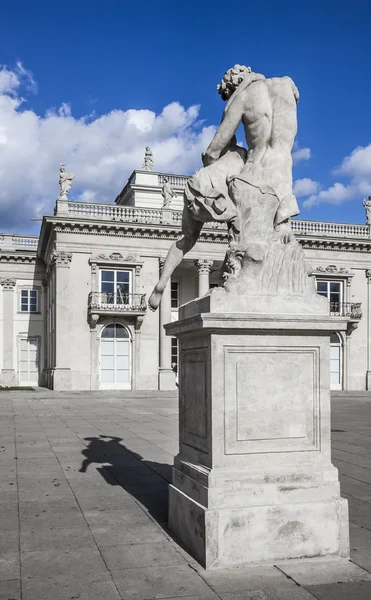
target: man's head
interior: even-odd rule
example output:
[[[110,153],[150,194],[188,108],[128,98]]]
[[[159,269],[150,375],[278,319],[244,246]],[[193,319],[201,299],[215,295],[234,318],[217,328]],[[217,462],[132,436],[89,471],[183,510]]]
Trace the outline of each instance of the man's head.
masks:
[[[220,84],[217,85],[217,89],[223,100],[227,101],[231,96],[234,92],[238,86],[243,80],[247,74],[251,73],[251,69],[252,68],[237,64],[226,72]]]
[[[65,165],[61,163],[60,166],[60,172],[64,172],[65,168]]]

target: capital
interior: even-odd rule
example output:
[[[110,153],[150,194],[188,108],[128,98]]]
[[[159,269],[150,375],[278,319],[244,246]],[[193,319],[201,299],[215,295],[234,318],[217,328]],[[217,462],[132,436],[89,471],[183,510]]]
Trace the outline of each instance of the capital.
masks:
[[[65,267],[69,267],[72,259],[72,253],[67,253],[63,251],[56,251],[52,253],[51,258],[51,264],[54,266]]]
[[[11,291],[13,291],[16,284],[16,279],[14,278],[4,278],[0,280],[0,283],[4,290]]]
[[[369,284],[371,283],[371,270],[369,269],[367,270],[366,270],[365,274]]]
[[[211,268],[213,265],[213,261],[211,260],[204,259],[200,259],[195,261],[195,265],[197,268],[199,273],[210,273]]]

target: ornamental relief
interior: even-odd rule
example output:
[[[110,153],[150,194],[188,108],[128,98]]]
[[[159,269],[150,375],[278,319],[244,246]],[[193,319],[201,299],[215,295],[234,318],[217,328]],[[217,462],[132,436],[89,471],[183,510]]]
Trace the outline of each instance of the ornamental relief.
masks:
[[[139,258],[135,255],[131,254],[129,254],[125,256],[123,255],[119,252],[114,252],[109,255],[102,253],[98,254],[95,258],[95,260],[100,260],[118,262],[116,261],[133,262],[137,262]]]
[[[316,273],[335,274],[335,275],[339,274],[340,275],[349,275],[349,270],[345,269],[346,268],[340,267],[340,268],[335,265],[328,265],[327,267],[319,266],[313,271]]]
[[[2,278],[0,281],[0,283],[4,290],[11,291],[13,291],[16,284],[16,279],[14,278]]]

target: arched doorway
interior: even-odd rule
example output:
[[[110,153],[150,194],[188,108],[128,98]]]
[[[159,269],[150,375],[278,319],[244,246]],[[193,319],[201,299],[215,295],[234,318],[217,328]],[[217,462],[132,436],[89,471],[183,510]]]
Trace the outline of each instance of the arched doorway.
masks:
[[[341,390],[343,387],[343,362],[342,341],[338,333],[332,332],[330,339],[330,388],[334,390]]]
[[[131,389],[131,339],[128,329],[119,323],[110,323],[103,328],[101,332],[100,347],[100,389]]]

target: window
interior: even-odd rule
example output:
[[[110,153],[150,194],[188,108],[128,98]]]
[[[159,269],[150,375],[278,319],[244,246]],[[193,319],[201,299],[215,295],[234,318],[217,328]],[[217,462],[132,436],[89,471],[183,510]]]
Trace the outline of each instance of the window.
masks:
[[[21,312],[38,312],[38,297],[37,290],[22,289],[20,298],[21,302]]]
[[[176,309],[179,307],[179,282],[177,281],[173,281],[172,279],[171,284],[171,308]]]
[[[330,312],[335,313],[341,313],[342,291],[342,283],[338,281],[331,281],[317,280],[317,293],[327,298],[329,302],[330,306]]]
[[[174,364],[178,366],[178,342],[177,338],[172,337],[171,340],[171,365],[173,365]]]
[[[331,389],[342,389],[342,380],[343,372],[342,361],[342,344],[340,336],[336,332],[332,332],[330,339],[330,379]]]
[[[130,304],[131,280],[131,272],[129,271],[101,270],[101,286],[102,302],[110,304]]]

